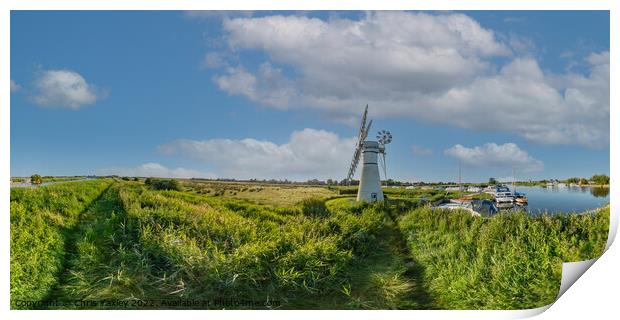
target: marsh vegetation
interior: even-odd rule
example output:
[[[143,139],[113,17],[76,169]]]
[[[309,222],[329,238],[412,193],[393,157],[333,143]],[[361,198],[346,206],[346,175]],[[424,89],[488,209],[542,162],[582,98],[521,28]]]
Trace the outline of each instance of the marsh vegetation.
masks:
[[[11,189],[11,308],[22,308],[14,303],[20,300],[105,300],[144,301],[137,308],[189,308],[193,306],[151,304],[146,302],[185,299],[203,300],[235,299],[259,302],[237,308],[260,309],[426,309],[534,308],[552,302],[559,289],[562,262],[594,258],[602,253],[608,233],[609,206],[590,214],[530,217],[524,213],[505,213],[487,218],[473,217],[464,212],[432,210],[425,205],[447,195],[433,190],[386,189],[390,201],[374,204],[356,204],[348,187],[278,186],[272,185],[165,180],[138,181],[118,179],[97,179],[39,187]]]

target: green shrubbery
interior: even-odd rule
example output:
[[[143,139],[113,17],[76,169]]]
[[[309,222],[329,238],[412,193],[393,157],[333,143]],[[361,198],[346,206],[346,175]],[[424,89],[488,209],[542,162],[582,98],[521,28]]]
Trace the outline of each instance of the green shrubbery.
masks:
[[[400,218],[399,227],[407,239],[413,256],[425,269],[425,277],[438,308],[459,309],[518,309],[539,307],[553,302],[558,294],[561,276],[561,262],[576,261],[595,258],[601,255],[607,239],[609,220],[609,206],[592,214],[531,217],[524,213],[506,213],[486,218],[473,217],[467,212],[421,208],[410,211]]]
[[[329,212],[325,204],[325,201],[320,199],[310,198],[311,199],[306,199],[300,202],[301,210],[304,215],[311,217],[317,217],[319,218],[328,216]]]
[[[595,184],[600,185],[609,185],[610,181],[610,177],[606,175],[602,174],[598,174],[600,175],[593,175],[591,178],[591,179]]]
[[[34,184],[41,184],[43,181],[42,177],[38,174],[33,174],[30,178],[31,183]]]
[[[58,274],[61,271],[65,254],[65,242],[68,232],[77,222],[81,213],[110,184],[111,180],[94,180],[67,184],[61,184],[36,188],[11,188],[10,205],[11,233],[11,259],[10,263],[11,301],[20,300],[39,300],[45,298],[56,283]]]
[[[174,179],[162,179],[152,178],[148,178],[145,180],[145,184],[151,186],[152,189],[157,190],[172,190],[181,191],[182,187],[178,180]]]

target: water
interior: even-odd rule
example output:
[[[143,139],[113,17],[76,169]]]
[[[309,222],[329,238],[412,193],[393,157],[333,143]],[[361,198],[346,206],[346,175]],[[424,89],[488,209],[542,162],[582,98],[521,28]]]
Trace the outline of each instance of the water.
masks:
[[[516,191],[520,193],[525,193],[528,199],[528,205],[524,209],[533,214],[539,214],[546,211],[551,214],[573,213],[575,212],[579,213],[600,207],[605,205],[610,202],[609,192],[609,188],[583,187],[573,187],[565,186],[549,188],[545,187],[533,187],[517,186]]]
[[[43,182],[40,184],[31,184],[30,182],[14,183],[11,184],[10,188],[21,187],[38,187],[48,185],[56,184],[60,183],[75,182],[90,180],[92,180],[92,178],[83,178],[85,179],[81,179],[62,181],[47,182]]]

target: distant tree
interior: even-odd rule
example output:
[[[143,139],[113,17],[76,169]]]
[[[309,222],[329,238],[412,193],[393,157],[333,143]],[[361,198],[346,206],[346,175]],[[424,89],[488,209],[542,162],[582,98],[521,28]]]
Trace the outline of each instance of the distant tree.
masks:
[[[489,177],[488,183],[489,185],[493,185],[497,184],[497,180],[493,177],[491,177],[490,179]]]
[[[581,185],[586,185],[588,184],[588,180],[584,178],[580,178],[579,183]]]
[[[577,177],[573,177],[568,179],[567,178],[566,183],[571,184],[578,184],[580,180],[581,179]]]
[[[138,177],[134,177],[133,180],[134,181],[139,181],[139,178]]]
[[[178,180],[172,179],[158,179],[148,178],[149,182],[148,183],[145,181],[146,184],[151,186],[152,189],[157,190],[173,190],[182,191],[182,187],[179,182]]]
[[[41,184],[43,181],[42,177],[38,174],[34,174],[30,177],[32,185],[33,184]]]
[[[591,179],[595,184],[602,185],[608,185],[610,181],[610,180],[609,176],[602,174],[598,174],[600,175],[593,175],[591,178]]]

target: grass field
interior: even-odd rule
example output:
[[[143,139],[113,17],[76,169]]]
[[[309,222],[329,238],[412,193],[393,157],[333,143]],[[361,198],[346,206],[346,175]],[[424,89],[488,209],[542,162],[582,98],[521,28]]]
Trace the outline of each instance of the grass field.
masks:
[[[11,271],[11,300],[40,300],[46,298],[49,292],[58,282],[58,275],[62,270],[75,228],[81,222],[82,214],[94,200],[98,198],[102,193],[112,182],[111,180],[95,180],[72,184],[62,184],[35,189],[31,188],[11,188],[10,207],[11,233],[11,259],[10,263]]]
[[[389,189],[389,202],[371,205],[356,203],[348,188],[334,188],[207,182],[182,180],[183,191],[157,190],[141,181],[100,179],[39,187],[11,189],[11,295],[12,309],[75,309],[76,305],[23,304],[18,301],[125,301],[126,305],[81,305],[76,308],[201,309],[350,309],[519,308],[539,306],[551,302],[559,288],[560,263],[594,257],[601,254],[607,235],[609,207],[592,214],[533,218],[520,213],[483,218],[476,218],[460,212],[429,210],[424,204],[446,195],[432,190]],[[217,302],[209,305],[185,305],[183,299]],[[232,299],[245,302],[234,305],[217,304]]]
[[[337,195],[337,192],[324,187],[281,185],[273,185],[225,182],[202,182],[184,181],[183,184],[188,191],[193,191],[200,194],[216,196],[220,196],[227,198],[244,199],[256,203],[283,206],[292,206],[305,199],[312,198],[326,199]]]
[[[601,255],[607,239],[609,223],[609,205],[593,214],[544,216],[533,218],[524,213],[503,213],[484,219],[473,217],[465,212],[440,211],[420,208],[406,212],[399,219],[399,228],[406,237],[413,256],[424,269],[425,279],[437,307],[447,309],[518,309],[539,307],[553,302],[558,294],[561,277],[561,262],[590,260]]]

